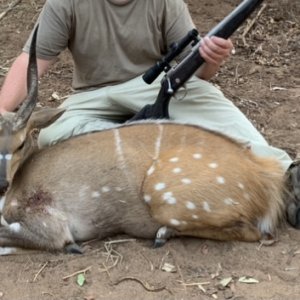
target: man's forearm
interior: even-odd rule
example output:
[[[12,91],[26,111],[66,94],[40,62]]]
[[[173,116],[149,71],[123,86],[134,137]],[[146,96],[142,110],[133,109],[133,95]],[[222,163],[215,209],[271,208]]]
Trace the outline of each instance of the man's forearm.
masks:
[[[7,111],[13,111],[24,99],[26,95],[27,91],[26,85],[28,58],[28,54],[22,53],[14,62],[8,73],[0,92],[0,113]]]
[[[195,75],[200,78],[207,81],[211,79],[218,71],[220,67],[216,65],[213,65],[205,63],[196,71]]]
[[[0,92],[0,113],[8,111],[12,111],[16,109],[21,102],[26,98],[27,92],[27,71],[29,55],[24,52],[17,57],[9,71]],[[52,61],[42,60],[38,59],[38,69],[39,77],[46,72],[50,65],[51,65]]]

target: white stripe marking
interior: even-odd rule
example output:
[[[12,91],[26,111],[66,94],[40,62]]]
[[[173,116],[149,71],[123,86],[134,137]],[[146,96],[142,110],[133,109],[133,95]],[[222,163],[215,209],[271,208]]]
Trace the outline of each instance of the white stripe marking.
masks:
[[[155,151],[154,158],[152,159],[156,160],[158,159],[160,152],[161,144],[163,133],[163,126],[160,124],[158,124],[158,128],[159,130],[157,138],[155,144]]]

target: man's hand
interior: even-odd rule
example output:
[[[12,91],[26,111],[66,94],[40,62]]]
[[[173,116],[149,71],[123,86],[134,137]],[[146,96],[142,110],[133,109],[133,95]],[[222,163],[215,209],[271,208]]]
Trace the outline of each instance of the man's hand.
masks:
[[[201,42],[199,49],[200,54],[206,63],[201,66],[195,74],[200,78],[206,80],[210,80],[218,71],[220,67],[231,54],[234,47],[232,42],[229,38],[228,40],[213,36],[215,37],[204,37]]]
[[[228,40],[214,36],[210,38],[208,37],[204,37],[201,42],[201,46],[200,46],[199,50],[202,57],[208,64],[211,64],[220,67],[224,61],[230,56],[232,51],[234,47],[232,42],[229,38]]]

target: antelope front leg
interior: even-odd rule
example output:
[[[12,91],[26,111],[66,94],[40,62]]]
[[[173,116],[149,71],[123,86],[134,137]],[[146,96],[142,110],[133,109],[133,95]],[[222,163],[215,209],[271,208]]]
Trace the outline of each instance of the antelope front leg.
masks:
[[[54,251],[62,251],[64,250],[69,253],[81,253],[80,249],[74,241],[70,232],[66,225],[54,221],[53,219],[48,221],[44,217],[43,221],[33,218],[26,222],[15,222],[10,224],[6,224],[4,218],[2,218],[1,222],[3,226],[0,229],[0,255],[12,254],[18,252],[19,248]]]
[[[167,240],[174,236],[178,234],[179,233],[175,230],[171,228],[166,226],[161,226],[163,227],[160,227],[156,234],[155,240],[154,243],[154,248],[158,248],[164,246]]]

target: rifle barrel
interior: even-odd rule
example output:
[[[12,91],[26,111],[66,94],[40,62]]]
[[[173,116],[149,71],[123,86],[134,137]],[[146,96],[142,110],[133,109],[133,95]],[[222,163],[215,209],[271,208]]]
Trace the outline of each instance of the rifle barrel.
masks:
[[[236,8],[219,23],[206,35],[208,36],[215,36],[227,39],[233,34],[250,15],[264,0],[245,0],[236,7]],[[170,81],[172,88],[175,92],[188,80],[205,61],[201,56],[198,49],[201,44],[201,40],[194,48],[190,54],[186,57],[176,66],[168,72],[168,77]]]

